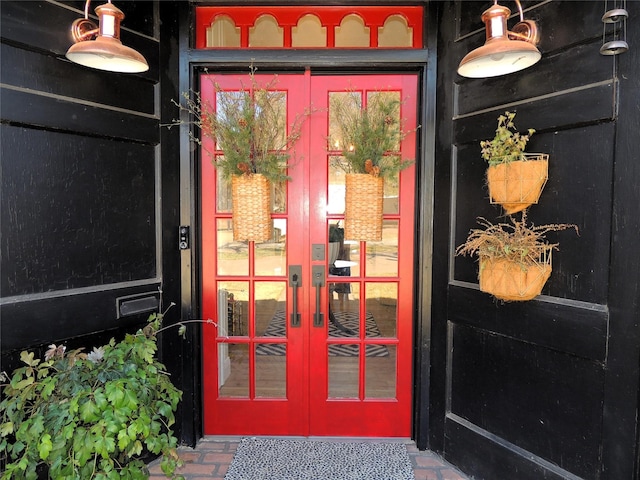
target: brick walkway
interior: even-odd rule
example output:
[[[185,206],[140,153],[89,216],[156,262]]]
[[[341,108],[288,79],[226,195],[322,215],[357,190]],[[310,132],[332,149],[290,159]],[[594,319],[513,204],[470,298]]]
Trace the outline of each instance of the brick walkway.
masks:
[[[212,437],[207,437],[199,442],[195,449],[180,447],[179,454],[185,463],[177,472],[185,477],[185,480],[223,480],[229,466],[232,460],[240,439],[236,438],[232,439]],[[419,451],[413,442],[406,445],[414,470],[415,480],[469,480],[466,476],[444,461],[437,455],[429,451]],[[159,460],[150,464],[150,480],[161,480],[166,478],[162,473],[159,466]]]

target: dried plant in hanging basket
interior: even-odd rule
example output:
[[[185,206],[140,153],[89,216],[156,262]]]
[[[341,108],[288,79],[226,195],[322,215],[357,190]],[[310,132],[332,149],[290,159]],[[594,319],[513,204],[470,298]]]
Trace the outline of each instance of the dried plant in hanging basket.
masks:
[[[263,242],[269,240],[272,235],[271,200],[271,182],[262,174],[232,176],[233,227],[233,235],[234,241],[248,241]]]
[[[533,204],[537,203],[548,178],[548,155],[539,153],[525,153],[524,149],[535,129],[529,129],[527,134],[523,135],[516,131],[514,121],[515,113],[508,111],[498,117],[498,125],[493,139],[480,142],[482,150],[482,156],[489,164],[487,171],[487,182],[491,204],[501,204],[507,214],[512,214],[523,210]]]
[[[519,212],[533,204],[537,204],[548,177],[548,155],[537,153],[524,153],[521,160],[498,164],[489,166],[487,170],[487,182],[491,204],[500,204],[508,215]]]
[[[496,259],[489,257],[481,257],[479,261],[479,284],[480,290],[504,301],[527,301],[539,296],[552,271],[551,258],[551,250],[545,256],[535,263],[530,263],[525,267],[508,259]]]
[[[526,210],[519,221],[511,216],[512,224],[502,223],[494,224],[483,218],[479,218],[477,222],[485,228],[471,230],[465,243],[456,248],[456,255],[477,255],[479,259],[479,273],[480,289],[502,300],[509,301],[521,301],[530,300],[538,296],[551,273],[551,252],[557,249],[558,244],[548,243],[545,238],[546,233],[571,228],[578,232],[577,226],[570,224],[552,224],[537,226],[526,224]]]

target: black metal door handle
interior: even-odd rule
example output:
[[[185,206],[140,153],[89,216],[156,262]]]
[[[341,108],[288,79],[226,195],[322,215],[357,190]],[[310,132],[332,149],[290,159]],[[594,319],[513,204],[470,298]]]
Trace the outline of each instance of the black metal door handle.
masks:
[[[321,290],[325,285],[325,265],[313,265],[312,268],[312,285],[316,287],[315,311],[314,315],[313,326],[316,327],[324,327],[324,315],[321,308]]]
[[[292,288],[292,312],[290,315],[290,326],[295,328],[296,327],[300,327],[300,314],[298,311],[298,288],[302,286],[302,269],[301,265],[289,265],[289,284]]]

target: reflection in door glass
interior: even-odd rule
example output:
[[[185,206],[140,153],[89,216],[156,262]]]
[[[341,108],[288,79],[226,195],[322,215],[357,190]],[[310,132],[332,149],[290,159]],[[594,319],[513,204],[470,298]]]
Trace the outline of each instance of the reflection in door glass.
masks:
[[[371,326],[367,325],[367,337],[380,337],[395,338],[397,331],[397,302],[398,294],[397,283],[393,282],[375,282],[367,282],[365,286],[366,298],[367,322],[373,322]],[[372,316],[372,320],[368,319]]]
[[[344,239],[343,220],[330,220],[328,228],[328,254],[329,276],[348,277],[358,277],[360,273],[359,254],[360,242],[348,240]]]
[[[328,353],[328,379],[329,383],[328,388],[328,394],[329,398],[358,398],[359,394],[359,345],[355,344],[336,344]]]
[[[332,214],[343,214],[345,210],[346,173],[340,165],[344,160],[342,157],[332,156],[329,159],[329,164],[327,192],[327,213]]]
[[[398,173],[394,175],[385,177],[384,182],[383,214],[399,214],[399,188]]]
[[[232,219],[217,219],[217,271],[218,275],[231,275],[235,276],[248,275],[249,271],[249,251],[247,242],[233,241],[233,228]]]
[[[255,243],[254,262],[255,274],[261,276],[284,276],[286,271],[286,249],[287,227],[286,219],[273,219],[272,238],[265,242]]]
[[[360,300],[359,289],[359,284],[355,282],[332,282],[328,284],[329,289],[328,322],[328,337],[348,337],[359,338],[359,304]]]
[[[219,394],[223,397],[249,397],[249,377],[248,344],[218,343],[218,356]]]
[[[396,353],[397,347],[394,345],[380,345],[379,347],[384,348],[385,354],[376,356],[367,354],[365,361],[365,398],[396,398]]]
[[[328,151],[342,151],[348,149],[353,150],[353,145],[346,146],[340,133],[339,123],[337,115],[341,114],[350,117],[355,117],[359,116],[362,105],[362,92],[352,90],[347,92],[329,92],[329,126]]]
[[[218,282],[218,337],[235,336],[248,336],[247,322],[248,304],[248,282],[232,281]]]
[[[255,367],[255,396],[261,398],[286,398],[286,344],[272,343],[263,343],[256,346]]]
[[[367,277],[396,277],[398,274],[398,247],[399,229],[397,220],[384,220],[383,225],[382,242],[367,242],[366,247],[366,273]]]
[[[216,211],[222,213],[228,213],[232,211],[232,195],[231,182],[229,179],[225,179],[218,170],[216,177],[216,196],[217,200]],[[223,155],[218,155],[214,158],[218,161],[223,159]]]
[[[286,282],[265,282],[255,282],[255,291],[254,295],[255,301],[255,336],[286,337],[286,325],[285,321],[286,303]]]

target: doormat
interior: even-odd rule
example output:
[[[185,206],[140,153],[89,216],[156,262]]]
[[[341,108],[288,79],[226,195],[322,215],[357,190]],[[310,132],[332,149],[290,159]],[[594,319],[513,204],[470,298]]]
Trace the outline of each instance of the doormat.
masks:
[[[305,439],[251,438],[242,438],[224,480],[414,480],[413,469],[405,445],[397,442],[334,442]]]
[[[342,328],[325,318],[329,323],[329,336],[341,338],[358,338],[359,324],[359,314],[355,312],[334,312],[335,318]],[[265,337],[286,337],[285,311],[277,311],[271,320],[264,334]],[[329,356],[343,356],[354,357],[358,356],[359,348],[358,344],[328,344]],[[256,347],[256,355],[272,355],[283,356],[286,352],[286,346],[282,344],[261,344]],[[372,314],[367,311],[365,320],[366,338],[382,337],[379,329]],[[384,345],[376,345],[368,344],[366,348],[366,357],[384,357],[389,356],[388,348]]]

